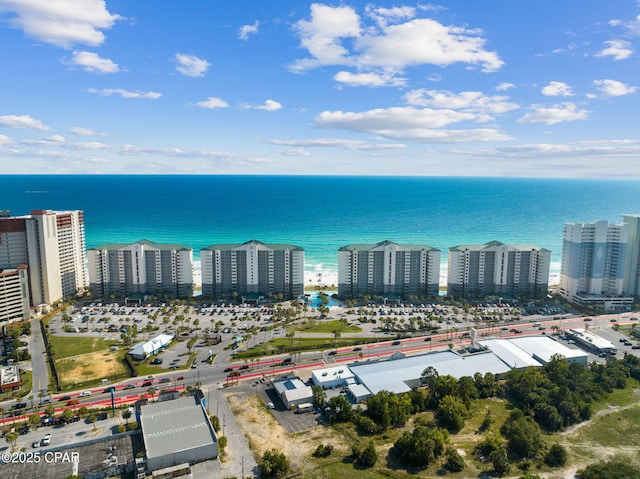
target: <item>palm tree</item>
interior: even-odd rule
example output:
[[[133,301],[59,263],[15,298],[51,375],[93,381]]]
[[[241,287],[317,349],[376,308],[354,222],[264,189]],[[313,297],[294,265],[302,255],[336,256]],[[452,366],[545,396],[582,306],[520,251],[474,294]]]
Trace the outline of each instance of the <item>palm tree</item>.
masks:
[[[341,334],[338,330],[334,330],[332,331],[334,338],[334,347],[337,346],[338,339],[340,338]]]

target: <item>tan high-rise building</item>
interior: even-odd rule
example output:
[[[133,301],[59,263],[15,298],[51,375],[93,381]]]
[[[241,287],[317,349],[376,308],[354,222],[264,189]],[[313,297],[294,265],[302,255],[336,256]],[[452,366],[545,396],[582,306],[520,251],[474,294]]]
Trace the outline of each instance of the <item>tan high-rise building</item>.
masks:
[[[88,276],[86,266],[84,219],[82,211],[67,211],[33,210],[30,215],[12,217],[6,212],[0,216],[0,268],[16,268],[20,265],[28,265],[30,296],[30,305],[51,304],[70,296],[74,296],[88,287]]]

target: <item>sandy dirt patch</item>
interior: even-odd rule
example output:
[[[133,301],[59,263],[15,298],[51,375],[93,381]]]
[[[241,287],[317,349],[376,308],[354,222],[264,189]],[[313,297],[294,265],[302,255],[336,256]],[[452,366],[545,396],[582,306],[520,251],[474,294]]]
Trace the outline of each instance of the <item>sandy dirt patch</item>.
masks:
[[[226,396],[238,424],[247,439],[257,461],[265,450],[275,448],[284,453],[291,462],[291,470],[299,472],[309,467],[308,459],[319,444],[330,444],[334,446],[334,450],[342,450],[346,452],[348,448],[344,443],[344,438],[330,428],[324,427],[318,427],[302,432],[294,434],[288,434],[285,430],[267,409],[256,394],[238,393],[231,393]]]
[[[99,380],[120,375],[127,374],[127,370],[117,355],[117,353],[113,353],[108,350],[104,350],[66,358],[56,361],[56,369],[62,386],[72,386],[78,383],[82,383],[93,380]]]

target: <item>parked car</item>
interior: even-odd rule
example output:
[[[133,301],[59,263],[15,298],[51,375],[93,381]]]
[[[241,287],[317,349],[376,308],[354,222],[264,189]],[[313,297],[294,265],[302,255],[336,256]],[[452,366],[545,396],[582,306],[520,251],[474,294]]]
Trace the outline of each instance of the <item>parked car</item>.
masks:
[[[42,446],[46,446],[50,445],[52,436],[51,434],[46,434],[42,440],[41,443]]]

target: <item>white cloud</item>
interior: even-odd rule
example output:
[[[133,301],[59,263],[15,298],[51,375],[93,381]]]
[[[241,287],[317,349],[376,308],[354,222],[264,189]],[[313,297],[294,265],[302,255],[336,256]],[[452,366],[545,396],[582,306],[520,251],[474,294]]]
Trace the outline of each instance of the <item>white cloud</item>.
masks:
[[[532,112],[519,119],[518,123],[524,124],[533,123],[543,123],[549,125],[567,121],[583,120],[587,118],[589,112],[583,109],[579,109],[575,103],[567,102],[559,104],[550,107],[546,107],[539,105],[532,105]]]
[[[362,112],[324,111],[314,118],[318,125],[326,127],[343,128],[356,131],[374,132],[384,129],[432,128],[437,128],[461,121],[475,119],[475,114],[459,112],[452,110],[419,109],[411,107],[395,107],[386,109],[380,108]]]
[[[287,156],[309,156],[312,154],[311,153],[305,150],[301,149],[277,149],[276,152],[282,155]]]
[[[503,96],[489,96],[477,91],[468,91],[457,94],[443,90],[431,90],[419,89],[408,92],[405,96],[406,101],[411,105],[445,109],[447,108],[471,112],[488,113],[503,113],[520,108],[517,104],[507,101],[509,97]]]
[[[282,104],[274,100],[268,99],[267,99],[264,104],[256,106],[255,105],[255,109],[269,111],[276,111],[282,108]]]
[[[49,137],[45,138],[45,141],[49,143],[66,143],[66,139],[62,136],[58,134],[56,134]]]
[[[82,51],[74,51],[73,54],[72,59],[65,63],[72,65],[76,65],[82,67],[85,71],[101,73],[116,73],[120,71],[119,66],[111,60],[102,58],[97,53]]]
[[[633,35],[640,36],[640,14],[627,25],[627,27],[631,32]]]
[[[301,71],[306,69],[324,65],[337,65],[352,64],[348,57],[349,51],[339,43],[342,38],[354,38],[360,35],[360,19],[354,9],[348,6],[332,7],[315,3],[311,7],[311,20],[301,20],[295,24],[295,28],[299,35],[302,47],[306,48],[313,58],[299,60],[293,63],[291,67],[293,71]]]
[[[70,133],[80,136],[91,136],[97,134],[92,130],[87,128],[81,127],[71,127],[69,130]]]
[[[393,150],[405,148],[407,146],[403,144],[396,144],[370,143],[360,140],[352,140],[328,138],[316,138],[318,139],[298,140],[284,140],[274,139],[270,140],[270,143],[278,145],[292,146],[307,147],[307,148],[318,147],[322,148],[329,147],[343,148],[349,150],[356,150],[360,151],[365,150]]]
[[[574,95],[570,86],[564,82],[552,81],[549,84],[542,88],[542,94],[546,96],[561,96],[566,97]]]
[[[622,96],[634,93],[639,88],[635,86],[630,86],[618,81],[609,79],[604,80],[595,80],[594,83],[601,92],[608,96]]]
[[[13,27],[21,30],[28,36],[64,48],[69,48],[75,44],[85,44],[94,46],[102,44],[105,38],[102,30],[106,30],[112,27],[114,23],[122,18],[118,14],[113,14],[108,11],[104,0],[75,0],[71,1],[33,0],[24,1],[6,0],[0,0],[0,12],[7,12],[7,22]]]
[[[8,145],[13,143],[11,139],[8,136],[0,134],[0,145]]]
[[[263,104],[259,105],[254,105],[247,103],[241,103],[238,107],[242,110],[247,110],[252,109],[268,111],[276,111],[282,108],[282,105],[278,102],[274,100],[268,99]]]
[[[103,96],[119,95],[123,98],[148,99],[159,99],[163,94],[151,91],[146,92],[138,91],[131,91],[119,88],[111,89],[99,89],[91,88],[87,90],[90,93],[97,94]]]
[[[203,108],[208,109],[227,108],[229,103],[217,97],[209,97],[205,100],[196,103],[197,106]]]
[[[298,72],[306,69],[328,65],[357,66],[359,70],[378,69],[391,73],[402,72],[406,67],[427,64],[445,66],[456,63],[466,63],[470,65],[478,65],[485,71],[494,71],[500,69],[504,63],[496,53],[485,49],[485,42],[479,30],[458,26],[445,26],[430,18],[418,18],[399,23],[413,15],[415,10],[402,8],[382,9],[369,7],[367,12],[376,18],[377,25],[369,27],[361,27],[361,18],[353,8],[345,6],[335,7],[313,4],[311,8],[311,20],[301,20],[295,25],[302,47],[306,48],[311,57],[295,61],[290,68]]]
[[[242,40],[248,40],[249,36],[257,33],[260,23],[257,19],[252,25],[243,25],[239,30],[239,38]]]
[[[486,51],[483,47],[485,42],[479,35],[479,31],[453,26],[445,26],[432,19],[416,19],[406,23],[389,26],[379,35],[365,35],[357,40],[357,47],[362,53],[358,59],[360,65],[369,66],[379,66],[401,70],[410,65],[431,64],[441,66],[445,66],[456,63],[480,64],[485,71],[494,71],[500,69],[504,63],[495,52]]]
[[[351,86],[366,86],[370,87],[393,86],[404,86],[406,83],[406,78],[397,77],[388,74],[366,73],[351,73],[346,71],[342,71],[333,76],[336,82],[345,84]]]
[[[515,88],[515,85],[512,83],[506,82],[502,82],[496,86],[496,91],[505,91],[512,88]]]
[[[378,25],[383,27],[391,23],[397,23],[403,20],[415,17],[416,9],[412,7],[405,6],[388,8],[380,7],[376,7],[370,4],[365,7],[365,11],[368,16],[375,20]]]
[[[177,62],[176,70],[184,75],[191,77],[203,77],[211,65],[204,59],[198,58],[197,56],[177,53],[174,58]]]
[[[458,122],[479,119],[479,114],[455,111],[451,109],[444,109],[438,110],[426,108],[422,109],[411,107],[395,107],[386,109],[378,109],[362,112],[325,111],[316,116],[314,120],[317,126],[343,129],[379,135],[383,137],[396,139],[437,142],[490,141],[504,141],[510,138],[496,129],[444,130],[439,128]]]
[[[597,57],[613,57],[613,61],[622,60],[630,57],[633,53],[630,42],[622,40],[610,40],[603,43],[608,46],[594,55]]]
[[[51,129],[39,120],[34,120],[31,116],[27,115],[15,116],[17,115],[5,115],[0,117],[0,127],[17,128],[25,128],[46,131]]]

